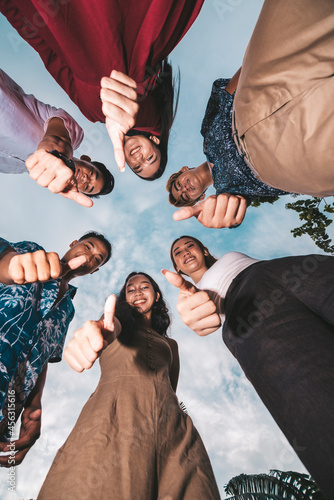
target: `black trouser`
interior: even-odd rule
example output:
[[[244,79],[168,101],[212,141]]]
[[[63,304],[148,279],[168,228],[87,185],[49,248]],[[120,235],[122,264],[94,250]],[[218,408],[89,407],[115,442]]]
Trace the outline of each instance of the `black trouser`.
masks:
[[[223,329],[223,340],[239,363],[265,405],[328,500],[334,498],[334,270],[334,257],[315,255],[270,260],[254,264],[238,275],[229,288],[226,298],[226,319]]]

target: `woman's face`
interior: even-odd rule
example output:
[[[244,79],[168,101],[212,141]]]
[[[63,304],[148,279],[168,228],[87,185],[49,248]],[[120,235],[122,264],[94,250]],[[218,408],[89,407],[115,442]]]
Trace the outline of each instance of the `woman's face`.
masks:
[[[156,173],[160,166],[161,152],[157,146],[160,142],[158,138],[154,136],[151,136],[151,140],[141,135],[134,136],[126,136],[125,138],[124,149],[126,162],[133,171],[142,178],[150,178]]]
[[[159,297],[157,296],[149,279],[145,275],[139,274],[134,276],[129,279],[126,285],[126,302],[131,306],[135,308],[144,315],[148,318],[150,318],[153,305]]]
[[[178,270],[179,271],[190,276],[194,273],[201,271],[205,272],[207,269],[205,262],[205,257],[201,249],[197,243],[193,240],[189,238],[182,238],[174,244],[172,250],[172,254],[176,265]]]

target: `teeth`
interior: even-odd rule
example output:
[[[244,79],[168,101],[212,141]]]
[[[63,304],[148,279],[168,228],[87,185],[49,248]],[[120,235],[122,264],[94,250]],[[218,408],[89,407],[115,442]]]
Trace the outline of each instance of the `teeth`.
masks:
[[[139,146],[135,148],[130,152],[130,155],[132,156],[138,152],[140,148],[140,146]]]
[[[194,257],[190,257],[190,258],[185,259],[184,264],[187,264],[189,261],[194,260]]]
[[[143,299],[138,300],[134,301],[134,305],[138,305],[143,303],[146,301]]]

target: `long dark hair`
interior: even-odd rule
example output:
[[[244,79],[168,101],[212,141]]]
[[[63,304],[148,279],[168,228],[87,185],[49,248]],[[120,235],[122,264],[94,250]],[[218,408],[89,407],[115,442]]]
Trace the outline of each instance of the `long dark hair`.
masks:
[[[150,96],[153,97],[156,106],[157,112],[161,119],[160,121],[161,127],[159,139],[160,139],[160,144],[153,144],[159,149],[161,154],[160,165],[157,171],[152,177],[148,178],[141,177],[143,180],[152,181],[161,177],[165,170],[168,159],[168,144],[170,132],[178,108],[180,84],[180,73],[179,69],[175,79],[173,76],[172,66],[166,57],[161,64],[161,70],[157,78],[157,82],[155,88],[150,92]],[[153,134],[136,131],[140,134],[144,135],[148,138]],[[133,130],[135,133],[135,128]]]
[[[205,262],[206,267],[209,269],[217,260],[209,251],[207,247],[205,247],[203,243],[195,237],[187,235],[182,235],[173,241],[170,251],[170,257],[174,268],[177,273],[182,274],[187,274],[178,270],[174,259],[173,250],[174,245],[181,239],[185,238],[194,241],[200,248],[203,254]]]
[[[151,319],[152,323],[152,327],[156,332],[165,337],[167,337],[167,331],[170,324],[170,319],[167,306],[163,297],[163,295],[157,283],[153,279],[153,278],[144,272],[132,272],[127,277],[123,286],[118,295],[115,314],[121,323],[123,329],[127,330],[135,328],[138,324],[143,324],[144,318],[142,314],[126,302],[126,286],[130,278],[137,275],[144,275],[151,283],[156,294],[159,294],[159,299],[154,304],[152,308],[152,314]]]

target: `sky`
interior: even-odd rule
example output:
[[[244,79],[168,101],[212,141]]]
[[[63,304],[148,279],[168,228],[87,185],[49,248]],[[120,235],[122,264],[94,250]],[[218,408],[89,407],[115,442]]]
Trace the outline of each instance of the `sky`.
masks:
[[[205,338],[198,337],[182,323],[176,310],[177,292],[163,277],[159,270],[170,267],[169,252],[171,241],[183,234],[190,234],[200,239],[217,258],[229,251],[240,251],[258,259],[262,259],[321,252],[308,237],[294,239],[289,230],[299,224],[298,216],[284,207],[291,197],[286,197],[272,205],[250,208],[242,225],[237,229],[205,229],[194,219],[178,222],[172,221],[173,207],[168,204],[165,184],[169,175],[184,165],[197,166],[204,161],[200,128],[213,81],[221,77],[231,77],[241,65],[244,52],[262,5],[262,0],[206,0],[198,19],[170,56],[173,66],[181,70],[181,88],[178,112],[171,134],[168,166],[164,176],[153,183],[142,181],[127,168],[125,173],[118,173],[113,156],[113,150],[104,125],[88,122],[45,69],[38,55],[18,35],[4,18],[0,17],[0,44],[1,66],[27,93],[33,93],[39,100],[67,110],[84,129],[86,139],[74,155],[87,154],[109,166],[115,176],[116,186],[112,194],[95,201],[93,208],[86,209],[37,185],[28,175],[1,175],[0,218],[0,235],[12,242],[30,240],[39,243],[48,251],[55,251],[62,256],[72,241],[91,229],[104,233],[113,244],[113,259],[97,273],[72,282],[79,288],[74,301],[76,315],[70,326],[67,339],[87,320],[100,318],[105,299],[109,294],[118,292],[127,274],[133,271],[145,271],[158,281],[168,303],[172,316],[171,336],[179,343],[181,369],[177,396],[185,405],[207,448],[221,494],[225,499],[224,486],[232,477],[241,473],[263,473],[273,469],[306,471],[223,342],[220,330]],[[0,469],[0,497],[4,500],[25,500],[36,497],[57,450],[61,446],[73,427],[82,407],[97,384],[99,377],[98,363],[88,372],[77,374],[64,362],[50,365],[43,398],[42,435],[20,466],[16,470],[16,493],[8,492],[7,471]]]

